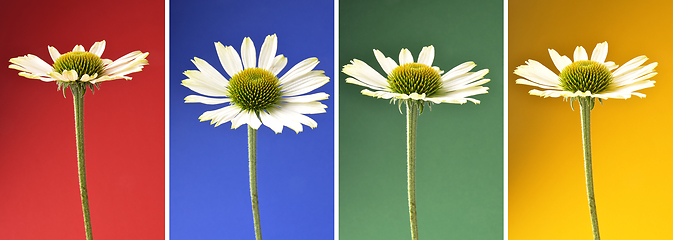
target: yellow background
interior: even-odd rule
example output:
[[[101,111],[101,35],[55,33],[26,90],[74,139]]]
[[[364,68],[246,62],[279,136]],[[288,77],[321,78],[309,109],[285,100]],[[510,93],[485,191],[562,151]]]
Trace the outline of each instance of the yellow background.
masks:
[[[595,190],[601,238],[606,239],[673,239],[673,83],[673,3],[669,1],[565,1],[509,0],[509,80],[509,240],[532,239],[592,239],[591,228],[584,179],[579,109],[571,110],[569,103],[559,98],[542,98],[526,93],[534,87],[514,84],[518,77],[511,72],[529,58],[537,60],[558,74],[546,49],[551,48],[571,58],[576,46],[584,46],[590,56],[597,43],[607,41],[609,45],[607,59],[620,65],[637,56],[645,55],[651,59],[647,63],[658,62],[655,87],[641,90],[648,97],[641,99],[637,96],[627,100],[611,99],[597,105],[592,112],[592,136]]]

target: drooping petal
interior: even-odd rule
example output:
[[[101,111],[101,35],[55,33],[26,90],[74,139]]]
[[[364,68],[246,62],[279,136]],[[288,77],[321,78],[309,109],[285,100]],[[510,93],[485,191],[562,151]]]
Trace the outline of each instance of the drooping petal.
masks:
[[[303,114],[309,114],[326,113],[325,108],[327,108],[327,106],[319,102],[308,102],[298,103],[292,102],[294,103],[280,103],[279,106],[283,109],[291,110],[298,113]]]
[[[283,123],[277,119],[266,112],[262,111],[258,114],[260,114],[261,122],[265,125],[269,127],[271,129],[276,133],[281,133],[283,128]]]

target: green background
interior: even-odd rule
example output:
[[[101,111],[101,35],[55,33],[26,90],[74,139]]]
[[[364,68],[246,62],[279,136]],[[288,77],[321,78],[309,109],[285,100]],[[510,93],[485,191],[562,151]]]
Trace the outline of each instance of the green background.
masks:
[[[367,1],[341,0],[339,4],[339,65],[347,65],[352,58],[363,60],[379,72],[384,74],[371,49],[378,49],[397,62],[401,48],[409,48],[416,61],[423,46],[434,45],[436,52],[434,65],[445,71],[467,61],[473,61],[478,65],[473,71],[487,68],[491,71],[484,77],[492,80],[484,85],[490,88],[489,93],[475,96],[482,104],[445,104],[434,105],[419,117],[417,137],[417,208],[420,239],[503,239],[503,2],[487,0],[457,1],[380,1],[376,3]],[[340,239],[410,239],[406,183],[406,156],[405,115],[399,113],[398,107],[387,100],[364,96],[360,92],[364,87],[345,83],[346,74],[340,73],[339,78],[339,228]]]

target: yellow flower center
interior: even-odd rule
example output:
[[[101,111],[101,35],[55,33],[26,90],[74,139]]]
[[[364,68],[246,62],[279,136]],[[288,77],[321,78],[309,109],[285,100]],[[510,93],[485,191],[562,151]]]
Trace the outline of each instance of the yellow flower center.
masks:
[[[563,90],[573,92],[579,91],[584,92],[588,91],[594,94],[602,92],[609,86],[613,79],[611,71],[603,64],[594,61],[586,60],[574,62],[563,69],[559,75],[561,84],[560,85]]]
[[[399,66],[392,70],[388,76],[388,81],[390,88],[394,93],[409,94],[414,93],[430,95],[437,91],[441,86],[441,77],[439,73],[427,65],[419,63],[409,63]]]
[[[80,80],[82,76],[86,74],[90,76],[96,74],[100,77],[103,73],[104,66],[101,58],[94,54],[89,52],[76,51],[74,52],[69,52],[62,55],[54,62],[54,66],[55,72],[62,73],[67,70],[75,70],[78,75],[78,80]]]
[[[248,68],[235,75],[230,79],[228,87],[229,93],[233,103],[240,106],[243,110],[251,110],[257,112],[268,108],[279,102],[281,97],[280,90],[281,90],[278,78],[272,73],[264,69],[258,68]]]

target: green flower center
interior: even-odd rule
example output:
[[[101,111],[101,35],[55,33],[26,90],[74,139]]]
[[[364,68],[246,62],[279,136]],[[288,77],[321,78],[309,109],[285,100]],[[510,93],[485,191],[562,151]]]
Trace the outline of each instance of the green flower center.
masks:
[[[390,88],[394,93],[409,94],[414,93],[430,95],[437,91],[441,86],[441,77],[439,73],[427,65],[419,63],[408,63],[397,67],[390,72],[388,76],[388,81]]]
[[[278,78],[272,73],[264,69],[258,68],[248,68],[235,75],[230,79],[228,87],[229,93],[233,103],[240,106],[243,110],[251,110],[257,112],[266,109],[279,102],[281,97],[281,90]]]
[[[69,52],[62,55],[54,62],[54,66],[55,72],[62,73],[67,70],[75,70],[78,75],[78,80],[82,79],[82,76],[86,74],[90,76],[96,74],[100,77],[103,73],[104,66],[101,58],[94,54],[89,52],[76,51],[74,52]]]
[[[573,93],[579,91],[584,92],[588,91],[592,93],[599,93],[605,90],[609,86],[613,79],[611,71],[603,64],[594,61],[586,60],[574,62],[563,69],[559,75],[561,84],[560,85],[563,90],[573,92]]]

